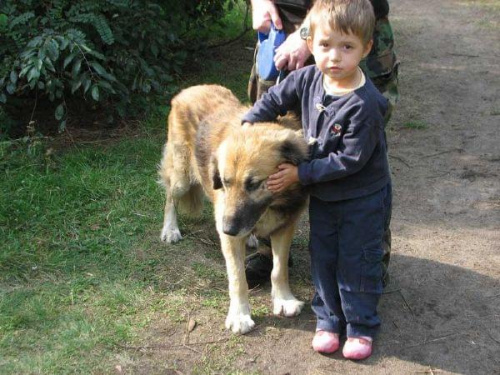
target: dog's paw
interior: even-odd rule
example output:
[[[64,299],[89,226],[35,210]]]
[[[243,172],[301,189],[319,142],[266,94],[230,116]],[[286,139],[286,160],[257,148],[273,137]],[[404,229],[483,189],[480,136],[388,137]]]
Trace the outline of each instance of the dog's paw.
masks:
[[[257,248],[259,244],[259,242],[257,238],[254,234],[251,234],[248,238],[246,242],[246,246],[247,246],[250,248]]]
[[[161,234],[161,240],[168,243],[174,243],[180,241],[182,238],[180,231],[178,228],[174,228],[164,227]]]
[[[250,332],[254,328],[255,324],[250,315],[248,314],[239,313],[233,314],[229,313],[226,319],[225,325],[227,329],[231,330],[233,333],[237,333],[244,334]]]
[[[291,317],[299,315],[305,303],[294,298],[292,299],[283,299],[275,298],[273,302],[274,305],[273,310],[274,315],[282,315],[287,317]]]

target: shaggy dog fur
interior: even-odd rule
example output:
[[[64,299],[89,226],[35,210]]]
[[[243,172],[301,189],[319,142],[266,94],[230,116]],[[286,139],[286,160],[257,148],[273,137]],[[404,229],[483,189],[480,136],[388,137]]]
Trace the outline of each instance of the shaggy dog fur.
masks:
[[[168,141],[164,150],[159,172],[166,191],[164,222],[161,239],[169,243],[179,241],[181,237],[177,222],[176,209],[189,214],[199,213],[203,205],[203,192],[213,204],[216,225],[226,263],[229,284],[230,306],[226,321],[226,327],[236,333],[245,333],[253,329],[254,323],[251,319],[244,265],[245,244],[251,234],[271,237],[274,268],[271,274],[273,306],[274,313],[292,317],[300,313],[303,303],[297,300],[290,291],[288,279],[288,256],[293,234],[300,215],[306,206],[307,193],[299,183],[290,186],[285,192],[273,193],[266,188],[266,178],[277,171],[277,165],[286,162],[297,164],[307,158],[307,146],[300,132],[289,128],[298,126],[295,120],[284,120],[280,123],[259,123],[252,126],[241,126],[241,117],[247,110],[229,90],[217,85],[203,85],[185,89],[172,100],[172,107],[168,120]]]

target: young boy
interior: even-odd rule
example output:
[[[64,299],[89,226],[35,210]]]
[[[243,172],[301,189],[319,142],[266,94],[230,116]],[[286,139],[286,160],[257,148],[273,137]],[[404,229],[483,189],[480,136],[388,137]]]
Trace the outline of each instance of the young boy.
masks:
[[[244,124],[272,120],[292,109],[301,113],[304,135],[311,146],[311,160],[297,165],[284,164],[279,166],[279,171],[269,177],[267,185],[270,190],[277,193],[296,181],[309,186],[311,195],[309,211],[311,264],[315,293],[311,306],[317,317],[316,333],[312,342],[313,350],[324,353],[333,353],[340,347],[339,338],[345,331],[347,338],[342,354],[348,359],[364,359],[371,355],[373,337],[380,323],[377,307],[382,290],[382,238],[392,196],[384,129],[384,116],[388,108],[387,101],[364,75],[358,65],[370,51],[375,17],[369,0],[316,0],[310,12],[310,34],[306,42],[315,59],[315,65],[292,72],[282,83],[270,89],[243,118]]]

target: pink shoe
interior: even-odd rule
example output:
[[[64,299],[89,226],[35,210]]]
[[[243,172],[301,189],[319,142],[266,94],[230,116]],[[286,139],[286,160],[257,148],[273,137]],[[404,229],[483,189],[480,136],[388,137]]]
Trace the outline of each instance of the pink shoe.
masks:
[[[343,356],[348,359],[359,360],[365,359],[369,357],[372,353],[372,338],[364,336],[365,337],[348,337],[344,345],[343,350]]]
[[[339,340],[339,335],[335,333],[321,330],[317,330],[312,341],[312,347],[316,352],[329,354],[334,352],[338,350],[340,345]]]

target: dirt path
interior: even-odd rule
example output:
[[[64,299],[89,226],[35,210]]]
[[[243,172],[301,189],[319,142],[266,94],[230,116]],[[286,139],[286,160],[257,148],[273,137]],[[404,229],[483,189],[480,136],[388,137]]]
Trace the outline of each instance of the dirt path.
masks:
[[[498,22],[500,8],[498,1],[400,0],[391,2],[391,12],[397,40],[397,52],[401,62],[400,86],[401,99],[389,132],[390,154],[395,190],[393,221],[393,259],[391,267],[392,281],[382,299],[380,310],[383,326],[376,342],[374,356],[360,364],[342,359],[341,353],[323,357],[310,349],[314,326],[314,318],[309,308],[297,319],[264,318],[258,321],[260,327],[248,335],[234,339],[215,322],[203,324],[192,333],[192,342],[213,342],[204,347],[198,346],[183,350],[145,354],[155,366],[137,366],[138,372],[149,372],[161,362],[174,361],[180,373],[205,372],[213,372],[221,362],[220,373],[227,373],[228,365],[234,373],[289,374],[486,374],[500,374],[500,151],[498,131],[500,123],[500,68],[500,38]],[[304,300],[310,298],[311,287],[301,285],[308,272],[307,253],[303,251],[295,257],[306,266],[296,265],[292,271],[292,286]],[[269,287],[253,293],[254,298],[268,298]],[[224,320],[224,315],[213,315],[204,320]],[[235,355],[235,347],[245,352]],[[217,347],[218,339],[225,344]],[[198,310],[199,320],[204,313]],[[176,373],[173,369],[164,373]]]
[[[384,325],[378,339],[374,357],[362,364],[347,362],[338,354],[328,357],[317,356],[308,348],[312,333],[301,328],[290,327],[290,332],[269,348],[269,355],[258,357],[255,368],[273,374],[285,373],[298,374],[335,373],[409,374],[439,369],[440,373],[483,374],[500,374],[500,149],[498,131],[500,123],[500,68],[500,40],[497,29],[483,27],[489,10],[471,2],[402,0],[392,2],[392,17],[396,33],[398,55],[401,61],[401,99],[389,135],[391,162],[393,168],[395,191],[393,229],[394,236],[392,272],[392,282],[382,300],[381,313]],[[285,344],[287,354],[272,354]],[[255,356],[260,352],[259,338],[255,342]],[[426,128],[412,130],[412,123]]]

